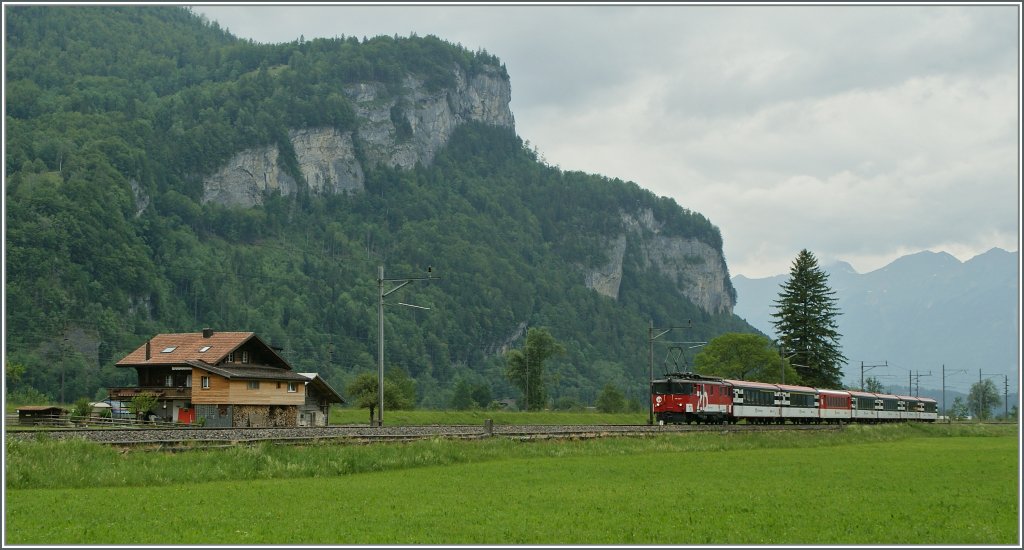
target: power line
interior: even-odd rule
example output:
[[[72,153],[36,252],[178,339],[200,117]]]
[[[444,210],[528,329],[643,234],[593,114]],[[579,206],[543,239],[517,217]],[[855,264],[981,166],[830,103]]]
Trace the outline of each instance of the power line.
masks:
[[[918,373],[914,377],[917,383],[916,385],[917,389],[915,395],[919,397],[919,388],[920,378],[923,377],[932,376],[930,371],[925,374],[921,374],[920,371],[915,371]],[[908,386],[908,395],[912,388]]]
[[[869,371],[874,368],[883,367],[888,367],[888,360],[881,364],[869,365],[865,365],[863,361],[861,361],[861,381],[860,388],[863,392],[864,388],[864,376],[865,370]]]

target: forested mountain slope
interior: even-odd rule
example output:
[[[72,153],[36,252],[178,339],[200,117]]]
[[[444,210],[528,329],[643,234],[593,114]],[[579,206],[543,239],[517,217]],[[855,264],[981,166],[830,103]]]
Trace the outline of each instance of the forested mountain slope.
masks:
[[[15,392],[32,389],[70,401],[108,386],[134,382],[134,373],[117,371],[112,363],[155,333],[201,329],[254,331],[281,351],[298,371],[317,371],[339,390],[357,373],[376,369],[378,265],[388,277],[420,277],[430,265],[441,280],[409,284],[390,299],[430,307],[429,311],[388,306],[385,325],[387,369],[414,378],[420,406],[446,406],[458,380],[488,389],[494,397],[517,396],[503,375],[502,349],[521,345],[526,327],[546,327],[568,350],[549,364],[551,396],[590,404],[607,382],[639,401],[647,386],[647,325],[694,324],[683,338],[697,342],[727,331],[754,331],[731,312],[735,300],[717,228],[701,215],[628,182],[549,167],[517,137],[508,104],[511,80],[497,58],[485,52],[470,52],[432,36],[321,39],[268,46],[237,39],[182,7],[22,6],[7,8],[5,209],[7,361],[26,366]]]

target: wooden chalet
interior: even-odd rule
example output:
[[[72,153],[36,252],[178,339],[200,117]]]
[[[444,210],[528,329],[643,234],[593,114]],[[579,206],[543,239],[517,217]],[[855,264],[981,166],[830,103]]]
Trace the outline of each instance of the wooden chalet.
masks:
[[[156,395],[157,403],[148,416],[164,421],[190,423],[200,421],[206,426],[229,427],[283,427],[300,425],[300,418],[305,414],[307,426],[322,418],[323,426],[328,423],[330,403],[344,401],[328,384],[313,373],[299,374],[273,349],[252,332],[217,332],[205,328],[202,332],[158,334],[116,363],[117,368],[134,368],[138,376],[138,387],[109,388],[110,400],[126,403],[143,392]],[[313,384],[314,396],[307,397],[308,384]],[[315,405],[315,411],[310,411],[309,398]],[[319,413],[320,417],[312,416],[311,412]]]
[[[299,410],[299,426],[326,426],[329,422],[329,411],[332,403],[344,403],[344,399],[322,378],[316,373],[298,373],[308,379],[305,383],[305,401]]]

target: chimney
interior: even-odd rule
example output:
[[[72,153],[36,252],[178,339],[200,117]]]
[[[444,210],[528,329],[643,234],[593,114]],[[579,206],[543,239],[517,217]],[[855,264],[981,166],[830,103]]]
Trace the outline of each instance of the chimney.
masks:
[[[145,353],[145,358],[147,361],[150,360],[151,356],[151,345],[150,340],[147,340],[146,344]]]
[[[213,329],[209,328],[205,328],[202,330],[202,334],[203,338],[210,338],[213,334],[214,333]]]

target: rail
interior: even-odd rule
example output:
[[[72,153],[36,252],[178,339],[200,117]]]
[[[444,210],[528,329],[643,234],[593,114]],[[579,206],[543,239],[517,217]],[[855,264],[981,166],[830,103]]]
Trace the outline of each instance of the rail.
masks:
[[[164,429],[115,428],[95,429],[60,429],[50,428],[26,429],[8,432],[8,437],[27,439],[43,436],[53,439],[81,438],[108,445],[132,449],[170,451],[193,450],[265,443],[287,445],[331,443],[338,444],[364,444],[412,441],[437,438],[470,440],[500,437],[522,441],[557,439],[590,439],[620,436],[647,437],[662,434],[696,432],[754,432],[792,430],[842,430],[842,424],[812,425],[644,425],[494,425],[486,422],[482,425],[448,425],[381,427],[353,426],[271,428],[233,428],[211,427]]]
[[[18,414],[5,414],[4,421],[5,427],[15,427],[27,429],[44,428],[78,428],[82,429],[103,428],[161,429],[188,429],[194,427],[186,424],[154,420],[141,420],[121,418],[90,416],[62,415],[45,415],[21,418]]]

